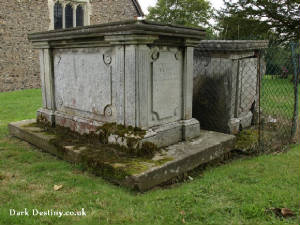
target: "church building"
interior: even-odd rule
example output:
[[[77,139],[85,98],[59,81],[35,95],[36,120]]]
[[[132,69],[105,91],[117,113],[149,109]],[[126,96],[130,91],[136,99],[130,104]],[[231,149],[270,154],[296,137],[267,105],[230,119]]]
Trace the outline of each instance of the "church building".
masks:
[[[39,32],[57,29],[66,29],[70,28],[130,19],[143,16],[143,13],[137,0],[1,0],[0,15],[0,92],[17,90],[22,89],[36,88],[40,87],[39,68],[39,62],[38,51],[33,49],[27,38],[28,33]]]

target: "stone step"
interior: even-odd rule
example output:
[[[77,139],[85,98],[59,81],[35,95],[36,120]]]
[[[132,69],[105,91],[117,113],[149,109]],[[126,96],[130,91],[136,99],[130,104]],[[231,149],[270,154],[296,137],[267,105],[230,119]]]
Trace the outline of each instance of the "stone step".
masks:
[[[17,137],[30,143],[45,151],[55,155],[70,162],[77,163],[81,163],[91,165],[93,172],[115,183],[143,191],[150,189],[155,186],[167,181],[181,174],[191,170],[202,164],[206,163],[219,157],[233,149],[236,136],[210,131],[201,130],[201,136],[190,141],[180,143],[167,147],[156,153],[154,157],[150,159],[133,157],[134,158],[127,158],[123,156],[113,157],[107,157],[110,151],[114,152],[118,151],[104,145],[90,146],[92,145],[85,145],[76,146],[72,143],[54,144],[53,141],[56,138],[54,134],[50,134],[35,125],[35,120],[26,120],[9,124],[9,130],[11,135]]]

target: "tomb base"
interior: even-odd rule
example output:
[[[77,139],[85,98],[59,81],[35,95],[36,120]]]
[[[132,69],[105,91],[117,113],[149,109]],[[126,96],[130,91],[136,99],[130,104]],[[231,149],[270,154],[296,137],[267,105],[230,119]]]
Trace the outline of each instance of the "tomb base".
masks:
[[[146,142],[150,142],[154,144],[158,147],[163,147],[171,145],[177,143],[181,141],[186,141],[198,137],[200,134],[200,124],[198,120],[194,119],[188,120],[182,120],[174,122],[158,125],[145,130],[145,135],[138,141],[141,143]],[[69,114],[65,114],[60,112],[54,112],[43,108],[37,111],[37,121],[41,120],[53,126],[67,127],[72,131],[76,132],[80,134],[88,134],[92,132],[95,132],[106,123],[77,116],[73,116]],[[112,134],[108,141],[111,144],[119,144],[126,147],[126,137],[122,137]],[[130,138],[132,136],[127,136]]]
[[[119,154],[118,148],[106,145],[85,143],[75,144],[74,139],[67,136],[59,137],[58,134],[47,131],[37,126],[34,119],[16,122],[9,124],[9,130],[11,135],[17,137],[34,145],[41,149],[67,161],[79,164],[81,163],[89,166],[90,171],[112,182],[142,191],[145,191],[155,186],[163,183],[171,179],[219,157],[233,149],[235,142],[235,136],[211,131],[202,130],[199,137],[191,140],[171,145],[156,152],[151,158],[137,157],[129,157],[123,154]],[[58,138],[63,138],[63,142],[56,142]]]
[[[253,118],[253,114],[252,112],[248,112],[248,113],[238,118],[233,118],[229,120],[228,125],[228,133],[233,134],[238,134],[240,130],[240,129],[244,129],[250,127],[252,123]]]

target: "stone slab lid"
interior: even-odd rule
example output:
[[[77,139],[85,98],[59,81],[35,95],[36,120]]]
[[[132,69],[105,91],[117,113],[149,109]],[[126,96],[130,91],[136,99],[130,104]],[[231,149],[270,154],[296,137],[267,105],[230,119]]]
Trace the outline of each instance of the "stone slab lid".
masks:
[[[75,28],[55,30],[44,32],[34,33],[28,34],[28,39],[33,42],[49,41],[62,40],[66,40],[84,38],[92,38],[104,36],[121,35],[146,35],[167,36],[180,37],[185,38],[189,38],[199,40],[203,40],[205,36],[205,29],[201,28],[194,28],[177,25],[165,24],[144,20],[133,19],[135,20],[128,20],[95,25]]]
[[[268,47],[269,41],[265,40],[202,40],[197,46],[197,50],[210,51],[235,51],[233,52],[240,51],[251,51],[255,50],[264,49]]]

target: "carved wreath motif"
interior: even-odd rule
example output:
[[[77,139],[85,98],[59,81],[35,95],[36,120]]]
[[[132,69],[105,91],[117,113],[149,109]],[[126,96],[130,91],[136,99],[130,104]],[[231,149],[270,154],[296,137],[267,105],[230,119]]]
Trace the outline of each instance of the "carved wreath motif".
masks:
[[[107,105],[104,110],[104,115],[107,117],[111,117],[113,113],[112,110],[111,106],[109,105]]]
[[[179,60],[180,56],[180,51],[177,51],[175,54],[175,59],[178,60]]]
[[[108,55],[103,55],[103,60],[106,65],[110,65],[112,61],[112,57]]]
[[[160,54],[158,50],[154,50],[154,52],[153,52],[151,57],[153,60],[157,60],[158,59]]]

